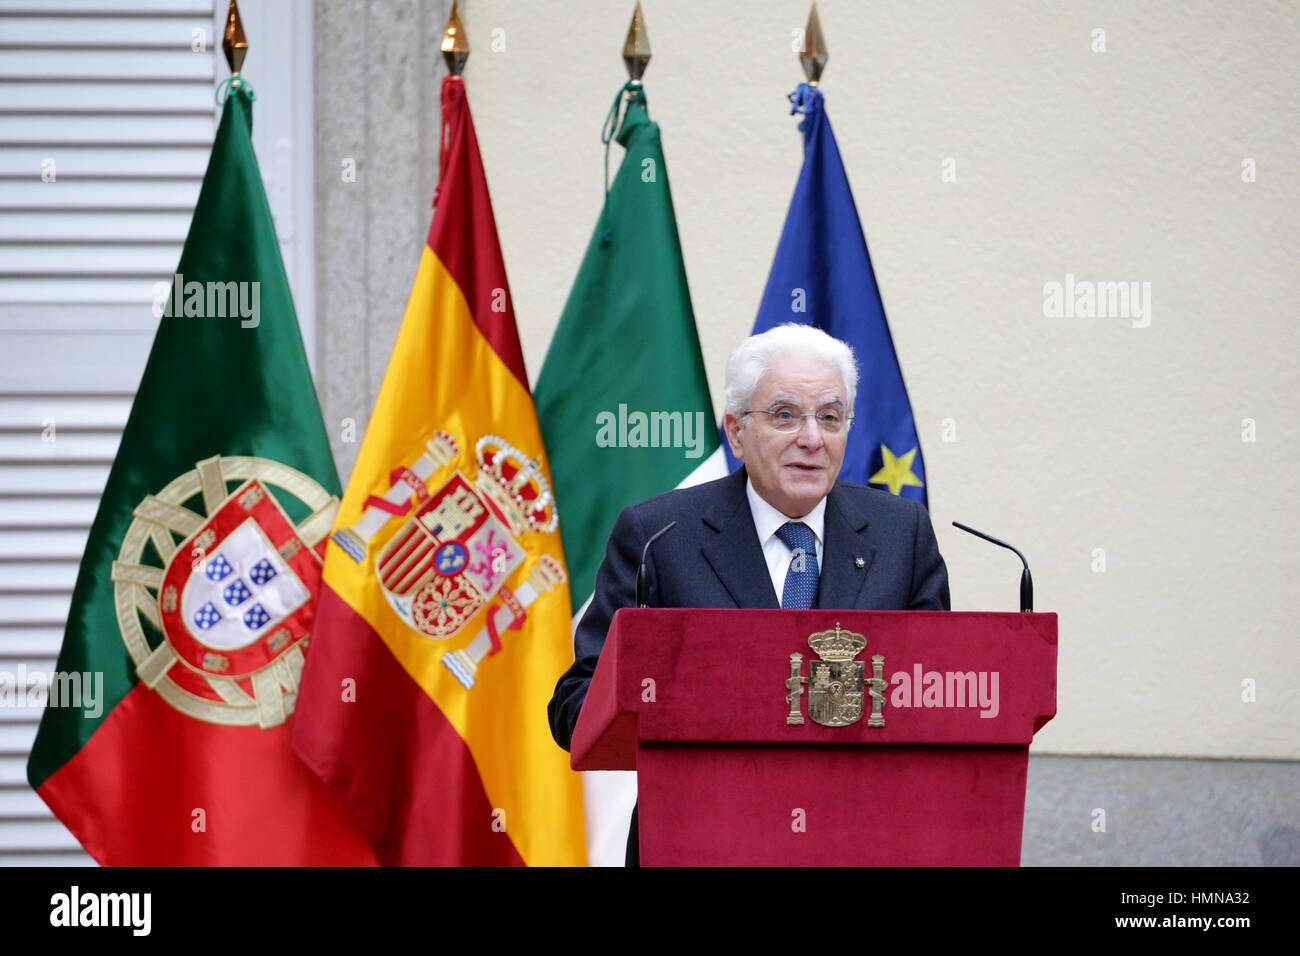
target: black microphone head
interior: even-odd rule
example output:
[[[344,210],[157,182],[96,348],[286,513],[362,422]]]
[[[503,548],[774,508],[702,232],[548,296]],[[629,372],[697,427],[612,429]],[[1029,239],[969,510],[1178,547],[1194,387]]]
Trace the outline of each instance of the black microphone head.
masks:
[[[1027,563],[1023,571],[1020,590],[1021,600],[1021,612],[1033,612],[1033,586],[1031,574]]]

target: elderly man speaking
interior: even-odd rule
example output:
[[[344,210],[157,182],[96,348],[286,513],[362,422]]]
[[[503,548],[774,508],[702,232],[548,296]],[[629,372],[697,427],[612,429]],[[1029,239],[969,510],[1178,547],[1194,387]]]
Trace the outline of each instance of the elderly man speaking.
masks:
[[[697,486],[675,490],[623,510],[615,523],[597,576],[593,598],[575,633],[575,663],[559,680],[548,710],[554,739],[567,751],[614,613],[635,604],[636,575],[646,541],[671,522],[677,523],[650,547],[646,560],[650,607],[949,610],[948,576],[926,508],[919,503],[876,489],[839,480],[859,377],[851,347],[810,326],[789,324],[749,337],[734,350],[726,365],[724,428],[730,447],[743,466],[728,477]]]

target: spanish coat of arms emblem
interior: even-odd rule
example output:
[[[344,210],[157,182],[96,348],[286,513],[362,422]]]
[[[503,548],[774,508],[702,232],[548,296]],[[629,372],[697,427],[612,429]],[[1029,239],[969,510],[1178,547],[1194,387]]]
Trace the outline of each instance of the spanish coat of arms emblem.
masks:
[[[835,629],[809,635],[808,644],[819,657],[809,662],[810,677],[802,674],[803,654],[790,654],[790,675],[784,683],[790,692],[785,699],[790,706],[786,724],[799,725],[806,723],[799,704],[806,684],[809,692],[808,715],[815,723],[830,727],[843,727],[858,722],[864,713],[864,702],[870,696],[872,707],[867,723],[868,727],[884,727],[883,705],[886,682],[883,678],[884,656],[872,655],[872,678],[865,677],[866,662],[854,659],[867,647],[864,635],[842,630],[837,621]]]
[[[466,689],[473,687],[478,663],[502,650],[502,633],[523,627],[531,603],[567,580],[561,562],[543,552],[523,581],[512,590],[506,583],[530,558],[520,538],[528,532],[554,533],[558,522],[552,492],[539,463],[495,435],[482,436],[475,445],[475,481],[454,469],[433,492],[428,489],[431,478],[460,458],[460,447],[451,433],[436,431],[415,463],[392,470],[387,494],[369,496],[359,521],[334,533],[333,539],[357,564],[367,560],[374,536],[396,518],[403,524],[374,554],[374,568],[386,599],[405,625],[429,640],[448,641],[462,632],[482,613],[484,624],[465,647],[443,654],[443,662]]]

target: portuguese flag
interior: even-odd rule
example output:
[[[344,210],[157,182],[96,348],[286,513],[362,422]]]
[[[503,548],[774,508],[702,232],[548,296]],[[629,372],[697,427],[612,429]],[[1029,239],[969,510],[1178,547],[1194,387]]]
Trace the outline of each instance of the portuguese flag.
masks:
[[[462,78],[448,76],[442,86],[442,154],[434,216],[396,343],[326,555],[323,585],[293,744],[305,761],[338,791],[384,864],[568,865],[586,862],[580,780],[550,736],[546,710],[556,677],[571,661],[570,599],[550,475],[528,383],[484,173]]]
[[[173,282],[155,290],[162,319],[81,563],[52,690],[28,765],[29,782],[99,863],[123,865],[336,864],[374,863],[373,855],[334,797],[293,754],[289,736],[322,571],[325,542],[338,508],[339,487],[251,141],[251,90],[237,77],[231,85],[188,237]]]

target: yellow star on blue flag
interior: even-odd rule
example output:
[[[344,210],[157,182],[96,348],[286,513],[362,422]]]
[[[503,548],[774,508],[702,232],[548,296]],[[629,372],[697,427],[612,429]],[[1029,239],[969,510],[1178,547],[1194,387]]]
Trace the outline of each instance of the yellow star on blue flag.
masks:
[[[900,495],[902,487],[907,486],[923,487],[924,482],[912,472],[912,463],[917,453],[917,448],[912,449],[900,457],[896,457],[886,445],[880,446],[884,466],[869,478],[869,484],[887,484],[892,495]]]

